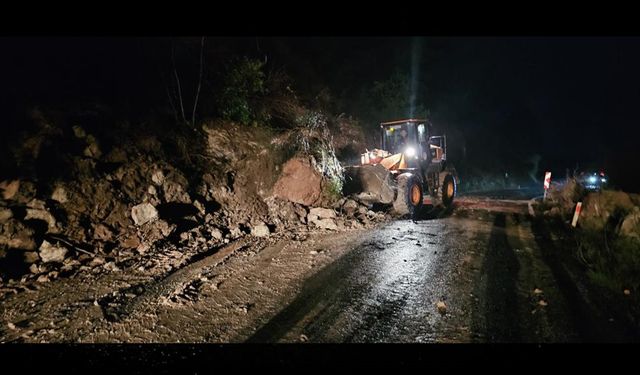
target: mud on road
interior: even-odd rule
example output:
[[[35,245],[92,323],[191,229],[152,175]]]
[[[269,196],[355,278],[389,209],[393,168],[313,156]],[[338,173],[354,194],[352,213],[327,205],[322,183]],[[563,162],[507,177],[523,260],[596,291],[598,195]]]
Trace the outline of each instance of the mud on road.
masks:
[[[0,342],[405,342],[556,342],[637,340],[616,321],[593,311],[572,274],[561,265],[557,253],[563,251],[563,243],[528,214],[526,201],[506,201],[466,198],[461,200],[453,212],[432,214],[417,220],[386,221],[374,228],[344,230],[339,232],[315,230],[297,234],[240,240],[207,254],[168,274],[150,275],[133,269],[86,279],[58,279],[32,290],[5,295],[0,308]]]

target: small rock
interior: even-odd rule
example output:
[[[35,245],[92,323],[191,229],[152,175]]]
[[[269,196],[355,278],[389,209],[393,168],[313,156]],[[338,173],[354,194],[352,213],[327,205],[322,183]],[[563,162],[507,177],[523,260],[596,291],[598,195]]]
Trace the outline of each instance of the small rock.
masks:
[[[38,274],[40,272],[39,269],[38,265],[34,264],[32,264],[29,268],[30,272],[34,274]]]
[[[133,207],[131,211],[131,216],[135,224],[139,226],[144,224],[150,222],[154,221],[158,219],[158,212],[154,206],[149,203],[143,203]]]
[[[100,158],[102,154],[101,150],[97,141],[93,136],[89,135],[86,139],[88,144],[86,148],[84,149],[83,154],[84,156],[96,159]]]
[[[233,239],[240,237],[244,234],[240,228],[236,227],[232,228],[231,227],[229,234],[228,232],[228,237],[232,238]]]
[[[203,215],[207,214],[206,213],[205,207],[200,201],[196,200],[193,203],[194,207]]]
[[[223,234],[221,230],[217,228],[212,228],[208,230],[212,238],[216,240],[222,240],[223,238]]]
[[[316,217],[320,219],[326,219],[335,218],[336,216],[335,211],[331,209],[316,207],[315,208],[311,208],[308,215],[307,214],[308,221],[311,217],[312,219]]]
[[[152,185],[149,185],[148,189],[147,190],[148,194],[155,196],[157,193],[156,187]]]
[[[150,246],[149,245],[145,243],[141,243],[137,248],[136,246],[136,251],[140,254],[142,255],[146,253],[150,248]]]
[[[162,186],[164,194],[164,198],[166,202],[173,202],[184,203],[188,204],[192,203],[189,194],[185,191],[183,186],[179,182],[166,180]]]
[[[541,289],[537,288],[535,288],[533,292],[534,295],[538,295],[543,293],[543,291]]]
[[[37,252],[33,252],[29,251],[24,253],[24,259],[25,263],[32,264],[37,262],[40,258]]]
[[[113,232],[106,226],[102,224],[98,224],[95,228],[93,238],[97,240],[106,241],[111,241],[113,238]]]
[[[9,322],[7,324],[8,328],[12,330],[16,330],[16,327],[13,323]]]
[[[42,275],[38,277],[36,281],[39,283],[45,283],[50,281],[48,277],[46,275]]]
[[[547,302],[541,299],[538,303],[538,305],[542,306],[543,307],[547,306],[548,304]]]
[[[440,301],[439,300],[436,304],[437,309],[439,313],[444,315],[446,312],[447,307],[445,303],[446,302]]]
[[[115,262],[108,262],[102,267],[106,270],[111,271],[120,271],[120,268],[116,266]]]
[[[11,209],[2,207],[4,208],[0,208],[0,223],[3,223],[7,221],[13,217],[13,213],[12,213]]]
[[[74,136],[81,139],[85,138],[87,135],[83,128],[78,125],[74,125],[72,128],[74,133]]]
[[[0,185],[0,189],[2,189],[2,195],[3,199],[8,200],[10,200],[14,198],[20,187],[20,180],[15,180],[11,181],[3,181]]]
[[[96,257],[88,264],[90,267],[94,267],[99,266],[104,264],[105,262],[104,258],[100,257]]]
[[[318,253],[318,251],[314,250],[312,250],[308,253],[312,255],[317,255]]]
[[[44,263],[53,262],[57,262],[61,263],[63,262],[68,251],[65,247],[56,246],[52,244],[45,240],[44,240],[40,247],[39,252],[40,257]]]
[[[630,295],[631,293],[632,292],[628,289],[624,289],[624,292],[623,290],[624,295]]]
[[[352,216],[357,212],[359,205],[356,201],[348,198],[342,206],[343,211],[344,211],[347,216]]]
[[[302,334],[300,336],[300,341],[303,342],[308,342],[308,337],[306,335]]]
[[[269,228],[266,224],[262,223],[251,228],[251,235],[257,237],[265,237],[269,236],[270,232]]]
[[[334,220],[330,219],[323,219],[319,220],[315,220],[311,222],[317,227],[322,229],[337,230],[338,228]]]
[[[165,178],[164,174],[161,170],[158,170],[154,171],[151,178],[153,182],[154,183],[159,186],[163,184]]]
[[[136,234],[134,233],[129,237],[122,242],[122,246],[125,248],[134,249],[139,247],[141,243],[140,240]]]
[[[75,267],[80,265],[81,263],[78,261],[74,260],[67,262],[68,260],[68,258],[65,262],[64,266],[59,269],[63,272],[65,272],[72,271]]]
[[[51,196],[51,199],[60,203],[64,203],[68,202],[68,197],[66,189],[65,188],[61,186],[57,186],[53,192]]]
[[[32,208],[26,208],[26,214],[24,220],[31,220],[29,219],[41,220],[47,222],[49,231],[52,231],[56,229],[56,221],[54,217],[46,210],[44,202],[37,200],[32,200],[29,204]]]

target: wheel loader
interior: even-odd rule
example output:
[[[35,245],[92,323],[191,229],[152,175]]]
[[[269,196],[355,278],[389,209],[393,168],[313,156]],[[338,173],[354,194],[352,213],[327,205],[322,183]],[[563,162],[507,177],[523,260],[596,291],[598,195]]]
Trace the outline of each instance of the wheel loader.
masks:
[[[432,125],[427,119],[405,119],[381,123],[380,147],[370,151],[366,150],[361,156],[360,165],[349,166],[345,167],[345,180],[344,191],[345,195],[354,195],[359,200],[367,203],[391,206],[393,211],[399,215],[413,215],[424,205],[426,195],[430,198],[430,205],[450,207],[456,194],[458,179],[453,165],[447,160],[446,147],[446,135],[432,135]]]

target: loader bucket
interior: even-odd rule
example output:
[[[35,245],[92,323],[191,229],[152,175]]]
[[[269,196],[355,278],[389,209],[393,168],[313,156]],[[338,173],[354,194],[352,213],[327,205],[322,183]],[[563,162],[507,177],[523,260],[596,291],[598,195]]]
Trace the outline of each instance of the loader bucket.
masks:
[[[374,165],[369,165],[351,166],[345,168],[345,174],[344,195],[355,194],[361,200],[373,203],[391,204],[394,201],[395,195],[393,186],[394,180],[388,170],[379,163]]]

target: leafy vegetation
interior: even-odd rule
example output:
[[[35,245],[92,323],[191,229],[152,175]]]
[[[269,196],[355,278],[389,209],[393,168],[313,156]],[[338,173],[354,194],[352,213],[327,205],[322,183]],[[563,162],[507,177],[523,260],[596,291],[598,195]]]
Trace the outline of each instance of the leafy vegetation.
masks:
[[[223,86],[219,98],[219,107],[222,118],[247,125],[251,124],[255,126],[259,123],[265,122],[269,120],[269,115],[261,111],[257,110],[256,102],[268,93],[266,86],[266,77],[264,71],[264,67],[265,63],[261,61],[244,57],[244,58],[233,61],[224,77]]]

